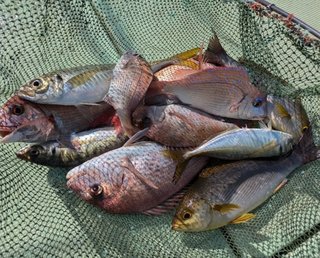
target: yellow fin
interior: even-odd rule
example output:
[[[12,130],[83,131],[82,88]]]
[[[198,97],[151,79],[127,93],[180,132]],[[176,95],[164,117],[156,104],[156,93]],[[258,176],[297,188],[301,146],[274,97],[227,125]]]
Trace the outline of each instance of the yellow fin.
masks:
[[[232,204],[218,204],[214,205],[213,209],[218,211],[222,213],[227,213],[236,209],[240,208],[240,206],[230,203]]]
[[[230,222],[229,224],[239,224],[244,223],[254,218],[256,215],[252,213],[246,213],[244,214]]]
[[[288,117],[290,120],[291,116],[288,112],[286,108],[282,105],[278,103],[275,104],[278,112],[281,118],[282,117]]]
[[[188,50],[178,54],[172,57],[172,58],[176,58],[180,60],[186,60],[190,58],[194,57],[198,54],[201,49],[199,48],[194,48],[189,50]]]
[[[196,63],[190,60],[182,60],[184,61],[180,61],[179,64],[180,65],[190,68],[194,70],[198,70],[199,69],[199,65]]]

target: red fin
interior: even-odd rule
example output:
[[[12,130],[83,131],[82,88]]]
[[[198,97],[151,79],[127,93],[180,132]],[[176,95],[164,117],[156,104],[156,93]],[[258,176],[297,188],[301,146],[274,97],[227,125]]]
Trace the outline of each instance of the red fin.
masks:
[[[153,208],[150,209],[142,212],[142,214],[149,215],[159,215],[164,214],[176,208],[179,203],[184,196],[188,188],[186,187],[184,188],[178,192],[162,203]]]
[[[118,115],[114,115],[112,118],[111,122],[115,129],[117,135],[119,135],[123,133],[123,129],[121,125],[121,122]]]

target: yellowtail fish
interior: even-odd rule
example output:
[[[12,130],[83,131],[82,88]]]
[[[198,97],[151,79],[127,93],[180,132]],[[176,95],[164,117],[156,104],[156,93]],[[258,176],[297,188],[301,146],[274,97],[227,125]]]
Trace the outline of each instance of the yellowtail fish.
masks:
[[[303,107],[300,99],[291,100],[287,98],[282,98],[270,95],[267,96],[267,102],[268,116],[271,122],[272,128],[288,133],[292,135],[296,144],[300,140],[305,130],[306,130],[310,127],[310,123],[306,112]]]
[[[128,136],[132,136],[136,132],[131,122],[131,116],[133,112],[143,98],[153,78],[153,74],[149,65],[144,58],[133,52],[125,52],[113,70],[113,76],[110,85],[109,90],[104,99],[108,103],[113,106],[121,122],[121,124],[125,132]]]
[[[164,213],[166,205],[164,202],[171,198],[189,183],[207,163],[207,158],[193,158],[185,168],[184,177],[176,184],[172,183],[172,177],[182,157],[183,150],[171,150],[159,144],[152,142],[139,142],[132,145],[120,148],[110,151],[92,159],[69,171],[67,175],[67,186],[76,193],[83,199],[88,202],[98,206],[110,213],[132,213],[141,212],[151,214],[157,214],[161,213],[161,208],[156,206],[161,204]]]
[[[121,147],[128,139],[127,137],[116,132],[113,127],[104,127],[74,134],[71,139],[71,142],[77,149],[64,147],[58,142],[54,141],[27,146],[16,152],[18,158],[34,163],[48,166],[69,167],[76,166],[92,158],[100,155],[108,151]]]
[[[16,93],[21,98],[32,102],[44,104],[71,105],[91,104],[101,102],[108,91],[112,75],[112,65],[91,65],[89,66],[77,67],[58,71],[46,74],[32,80],[20,88]]]
[[[254,160],[240,161],[207,168],[202,171],[198,178],[185,195],[178,208],[172,222],[172,229],[179,231],[203,231],[210,230],[230,224],[242,223],[251,219],[256,215],[248,213],[263,203],[286,183],[286,178],[289,174],[302,165],[317,159],[317,149],[312,141],[311,129],[308,133],[306,132],[298,146],[293,151],[290,156],[284,157],[277,160]]]
[[[221,159],[234,160],[247,159],[252,158],[265,157],[280,156],[285,154],[292,150],[294,144],[293,137],[289,134],[279,131],[267,129],[247,128],[242,128],[228,131],[218,135],[195,149],[186,153],[183,157],[187,159],[199,155],[214,157]]]
[[[146,136],[150,139],[165,145],[165,146],[178,147],[196,147],[204,141],[213,137],[224,131],[239,128],[239,127],[234,124],[225,122],[220,119],[216,118],[198,110],[184,106],[178,105],[168,105],[166,106],[141,106],[136,109],[132,116],[133,124],[140,129],[149,128],[145,136]]]

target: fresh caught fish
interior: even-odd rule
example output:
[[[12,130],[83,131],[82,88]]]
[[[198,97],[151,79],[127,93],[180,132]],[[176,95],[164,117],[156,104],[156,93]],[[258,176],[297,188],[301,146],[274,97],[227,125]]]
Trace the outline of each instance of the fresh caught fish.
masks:
[[[291,99],[276,97],[268,94],[267,101],[268,116],[271,122],[272,128],[288,133],[292,135],[296,144],[300,140],[305,130],[306,130],[310,127],[310,123],[307,114],[302,105],[302,104],[299,98],[294,101],[289,100]]]
[[[157,95],[168,95],[168,98],[173,100],[172,103],[182,103],[214,115],[230,118],[253,120],[261,120],[267,117],[267,107],[266,94],[262,92],[252,85],[245,69],[238,67],[216,67],[218,68],[201,70],[187,76],[180,80],[170,81],[153,81],[150,87],[149,93],[146,97],[148,104],[152,103],[151,99],[157,99]]]
[[[136,109],[132,116],[133,125],[141,129],[149,127],[147,134],[145,135],[150,139],[165,145],[165,146],[180,147],[196,147],[204,141],[215,136],[224,131],[239,128],[236,125],[219,120],[203,112],[185,106],[175,105],[169,105],[165,106],[141,106]]]
[[[2,137],[3,137],[11,133],[19,127],[19,126],[24,125],[36,119],[41,119],[46,117],[46,115],[33,104],[27,101],[21,99],[17,96],[13,96],[4,104],[0,110],[0,133]]]
[[[110,151],[92,159],[69,171],[67,175],[67,185],[83,199],[100,207],[111,213],[134,213],[138,212],[151,213],[153,208],[162,203],[179,191],[190,182],[207,162],[207,158],[198,158],[192,159],[185,169],[184,176],[177,184],[172,183],[172,177],[182,157],[183,150],[171,150],[154,142],[139,142],[129,146]]]
[[[116,131],[111,127],[104,127],[74,134],[71,140],[72,145],[78,147],[75,149],[64,147],[61,143],[54,141],[27,146],[23,148],[16,153],[17,157],[24,160],[43,165],[52,166],[58,166],[65,167],[76,166],[92,158],[100,155],[108,151],[121,147],[128,139],[125,135],[118,135]]]
[[[256,160],[240,161],[208,168],[203,170],[194,184],[189,189],[179,206],[172,222],[172,229],[179,231],[202,231],[214,229],[229,224],[246,222],[256,215],[248,213],[263,203],[286,182],[286,177],[297,168],[304,164],[317,159],[317,149],[312,141],[311,129],[308,133],[306,132],[298,146],[294,150],[290,156],[284,157],[277,160]]]
[[[5,137],[1,139],[1,143],[16,142],[14,141],[25,142],[42,142],[50,140],[57,140],[69,146],[70,138],[72,133],[81,131],[103,125],[111,125],[111,120],[115,113],[114,109],[108,104],[104,102],[96,105],[84,106],[72,106],[50,105],[44,105],[32,103],[28,101],[23,100],[17,96],[14,96],[5,103],[0,111],[0,133]]]
[[[16,93],[21,98],[37,103],[63,105],[74,105],[89,104],[101,102],[108,91],[112,75],[112,65],[89,65],[91,66],[86,66],[67,69],[46,74],[34,79],[22,86]]]
[[[184,158],[188,159],[195,156],[201,156],[201,155],[213,157],[221,159],[234,160],[247,159],[252,158],[265,157],[280,156],[285,154],[292,150],[294,144],[293,137],[289,134],[279,131],[269,129],[245,128],[237,129],[225,132],[211,139],[192,151],[187,152],[184,156]]]
[[[131,115],[140,102],[143,98],[153,78],[153,74],[149,65],[140,55],[130,52],[125,52],[113,70],[113,77],[110,84],[109,90],[104,100],[111,105],[112,105],[120,119],[123,129],[128,136],[132,136],[136,132],[131,122]]]
[[[22,125],[18,127],[10,133],[8,134],[0,140],[1,143],[22,142],[43,142],[53,140],[60,138],[60,135],[51,119],[47,117],[38,118]]]

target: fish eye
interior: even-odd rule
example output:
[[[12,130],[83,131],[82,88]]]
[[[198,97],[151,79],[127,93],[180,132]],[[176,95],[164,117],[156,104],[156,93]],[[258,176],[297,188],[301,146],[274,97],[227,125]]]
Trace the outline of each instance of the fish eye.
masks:
[[[186,211],[185,211],[182,216],[183,219],[185,220],[190,219],[192,215],[190,214],[192,213],[190,213]]]
[[[31,82],[32,86],[37,87],[41,86],[42,85],[42,81],[40,79],[36,79]]]
[[[32,148],[30,151],[30,156],[35,157],[37,157],[39,154],[39,150],[35,148]]]
[[[304,132],[310,127],[306,126],[305,126],[302,128],[302,132]]]
[[[256,107],[260,107],[262,105],[263,101],[261,98],[256,98],[252,103],[253,106]]]
[[[18,116],[23,114],[24,112],[24,107],[21,105],[13,105],[11,108],[11,110],[12,114],[17,115],[18,115]]]
[[[97,184],[96,184],[92,186],[91,185],[90,190],[91,194],[95,197],[96,197],[102,194],[103,189],[102,189],[101,185]]]

